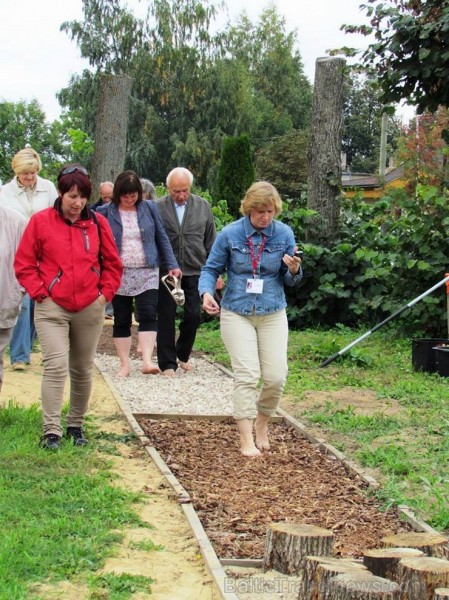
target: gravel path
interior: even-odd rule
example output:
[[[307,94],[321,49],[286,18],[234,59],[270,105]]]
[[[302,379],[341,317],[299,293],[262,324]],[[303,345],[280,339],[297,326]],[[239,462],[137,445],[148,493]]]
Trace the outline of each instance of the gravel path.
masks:
[[[140,372],[141,360],[131,360],[132,369],[130,377],[126,378],[115,376],[119,366],[118,357],[105,354],[97,354],[96,359],[97,366],[111,377],[115,386],[123,399],[130,406],[132,413],[143,413],[150,414],[154,413],[220,415],[232,415],[232,379],[228,374],[201,357],[195,357],[190,360],[194,369],[188,372],[178,369],[175,377],[166,377],[159,375],[145,375]]]

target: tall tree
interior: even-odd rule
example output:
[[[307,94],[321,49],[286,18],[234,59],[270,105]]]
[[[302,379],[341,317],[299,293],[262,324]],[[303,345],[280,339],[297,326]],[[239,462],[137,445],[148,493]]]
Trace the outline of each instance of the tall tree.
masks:
[[[300,198],[302,190],[307,182],[307,132],[292,130],[290,133],[272,139],[256,152],[255,163],[256,178],[269,180],[278,190],[283,198]]]
[[[389,0],[385,1],[369,0],[362,6],[370,19],[370,25],[345,25],[344,30],[349,33],[360,33],[366,35],[374,35],[375,39],[362,54],[361,59],[363,65],[370,70],[378,80],[381,88],[380,100],[385,104],[396,103],[404,100],[417,106],[421,113],[425,110],[436,111],[439,105],[449,107],[449,40],[448,36],[449,24],[449,0]]]
[[[143,32],[144,24],[141,19],[136,19],[130,11],[122,7],[120,0],[82,0],[84,21],[69,21],[62,23],[60,30],[68,33],[72,40],[76,40],[82,56],[88,60],[90,65],[95,68],[97,72],[111,72],[118,74],[124,72],[130,67],[135,56],[143,44]]]
[[[449,149],[447,134],[449,130],[449,109],[441,107],[434,113],[426,112],[417,116],[416,120],[407,130],[405,134],[398,142],[398,157],[404,165],[404,172],[407,182],[407,188],[410,193],[414,193],[418,184],[435,186],[442,192],[449,186],[449,167],[448,163]]]
[[[20,101],[16,103],[4,101],[0,103],[0,179],[4,182],[10,180],[13,176],[11,161],[14,155],[28,144],[40,154],[43,165],[43,175],[52,179],[57,173],[63,156],[68,154],[68,146],[64,141],[60,126],[57,122],[50,124],[46,122],[45,114],[36,99],[29,101]]]
[[[350,71],[345,79],[345,96],[343,112],[342,151],[345,152],[348,166],[352,172],[378,173],[379,168],[379,160],[382,114],[385,110],[385,106],[379,99],[379,90],[374,80]],[[398,137],[402,134],[402,127],[397,118],[390,115],[387,142],[387,154],[390,158],[396,150]]]
[[[286,32],[286,24],[272,7],[256,27],[248,22],[252,37],[250,45],[238,27],[231,32],[231,26],[212,34],[211,25],[219,11],[212,0],[156,0],[150,4],[147,18],[141,22],[128,15],[118,0],[83,0],[87,22],[71,22],[63,26],[78,43],[93,65],[107,72],[118,73],[123,70],[135,80],[130,105],[128,146],[126,165],[157,182],[164,180],[168,169],[181,162],[191,169],[200,185],[213,187],[223,138],[247,133],[256,149],[274,136],[282,135],[306,123],[310,114],[311,87],[304,75],[300,54],[296,47],[296,34]],[[84,72],[81,77],[74,78],[67,89],[60,92],[60,98],[71,111],[82,115],[81,129],[93,135],[92,117],[97,107],[97,74]],[[257,50],[250,48],[253,42],[257,44]]]
[[[275,6],[271,5],[262,12],[258,23],[252,24],[244,11],[235,26],[231,26],[225,40],[226,51],[235,59],[243,64],[251,77],[254,99],[258,108],[263,110],[265,121],[257,136],[254,131],[248,132],[256,148],[275,135],[282,135],[293,129],[304,129],[309,126],[312,91],[310,83],[304,74],[301,56],[297,46],[298,42],[296,30],[287,33],[285,18],[280,16]]]

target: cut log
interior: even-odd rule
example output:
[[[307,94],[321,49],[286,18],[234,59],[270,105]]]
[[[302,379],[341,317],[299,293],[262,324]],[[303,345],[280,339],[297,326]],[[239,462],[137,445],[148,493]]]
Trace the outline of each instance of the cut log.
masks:
[[[326,600],[399,600],[401,597],[401,589],[399,584],[390,580],[376,576],[366,571],[355,570],[351,572],[338,575],[329,580],[329,590],[326,596]]]
[[[379,548],[366,550],[363,554],[363,563],[372,574],[395,581],[399,581],[398,572],[398,567],[399,563],[402,558],[426,556],[421,550],[414,548],[395,548]]]
[[[381,541],[384,547],[406,547],[419,549],[427,555],[439,558],[448,558],[448,539],[441,534],[436,533],[404,532],[393,535],[383,537]]]
[[[445,600],[449,599],[449,588],[436,588],[434,592],[433,600]]]
[[[264,571],[273,568],[284,574],[299,574],[304,567],[306,555],[331,555],[333,546],[333,533],[326,529],[310,525],[285,522],[271,524],[267,531],[263,564]]]
[[[317,598],[317,590],[316,577],[318,566],[325,565],[340,567],[344,567],[348,569],[357,569],[366,570],[366,567],[360,562],[355,562],[345,558],[340,558],[329,556],[306,556],[303,574],[301,590],[298,600],[310,600],[313,598]]]
[[[346,573],[349,574],[356,572],[367,572],[363,565],[351,566],[347,564],[338,564],[322,563],[317,566],[314,583],[311,585],[309,600],[327,600],[329,593],[329,583],[332,578],[338,575]],[[302,600],[300,596],[297,600]]]
[[[402,558],[398,567],[398,575],[400,578],[403,597],[407,600],[433,600],[434,592],[438,587],[449,587],[449,561],[444,559],[429,557],[417,557],[413,558]]]

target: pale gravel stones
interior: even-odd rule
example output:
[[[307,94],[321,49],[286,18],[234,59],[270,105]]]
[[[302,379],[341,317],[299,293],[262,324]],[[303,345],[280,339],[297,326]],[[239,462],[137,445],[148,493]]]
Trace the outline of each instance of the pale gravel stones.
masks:
[[[194,368],[188,372],[178,368],[175,377],[165,377],[161,375],[145,375],[140,372],[141,360],[131,360],[131,375],[126,378],[116,376],[119,366],[118,357],[104,354],[96,354],[96,365],[110,376],[116,388],[133,413],[158,414],[232,415],[232,378],[204,358],[196,357],[190,360]]]

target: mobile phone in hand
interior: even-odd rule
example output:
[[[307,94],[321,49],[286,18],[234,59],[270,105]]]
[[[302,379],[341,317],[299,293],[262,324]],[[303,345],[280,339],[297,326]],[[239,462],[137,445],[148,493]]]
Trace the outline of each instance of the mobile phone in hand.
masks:
[[[294,252],[293,256],[302,259],[304,255],[304,252],[300,250],[298,250]]]

